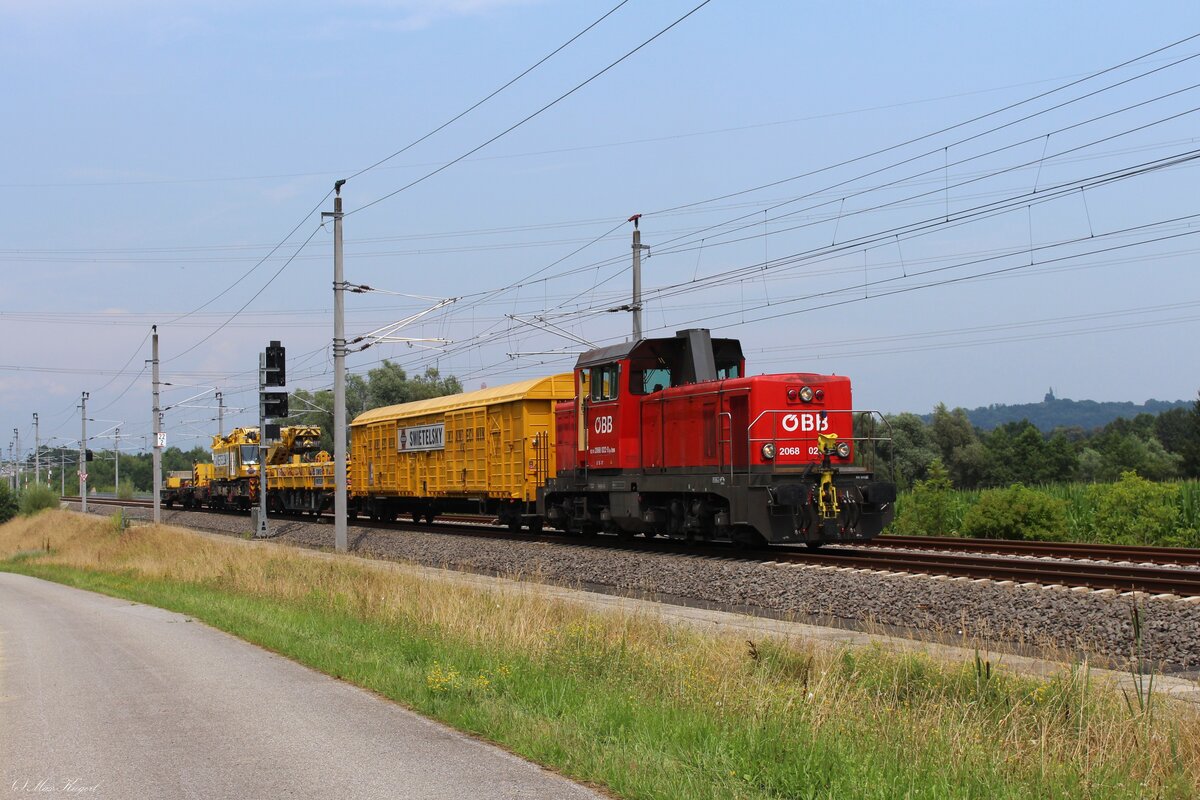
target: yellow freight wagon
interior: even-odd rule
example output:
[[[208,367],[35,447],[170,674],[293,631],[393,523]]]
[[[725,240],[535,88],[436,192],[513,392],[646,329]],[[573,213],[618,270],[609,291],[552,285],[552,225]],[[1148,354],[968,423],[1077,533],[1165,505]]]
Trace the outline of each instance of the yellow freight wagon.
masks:
[[[537,528],[533,514],[537,488],[555,473],[554,453],[555,443],[554,404],[574,397],[573,374],[566,373],[476,391],[376,409],[361,414],[351,423],[350,482],[359,510],[376,519],[391,520],[404,513],[429,522],[441,512],[493,513],[513,529],[523,522]]]

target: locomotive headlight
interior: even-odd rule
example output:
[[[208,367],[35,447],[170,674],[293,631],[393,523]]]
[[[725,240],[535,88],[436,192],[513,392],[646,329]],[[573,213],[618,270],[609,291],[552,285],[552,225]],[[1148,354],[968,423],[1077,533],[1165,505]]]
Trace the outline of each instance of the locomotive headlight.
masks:
[[[805,386],[800,389],[799,394],[801,401],[805,403],[810,403],[814,398],[814,391],[810,386]]]
[[[761,449],[762,457],[767,460],[774,460],[776,453],[776,447],[774,443],[768,442],[763,445]]]
[[[849,442],[842,441],[837,443],[836,448],[836,454],[841,458],[849,458],[851,449]]]

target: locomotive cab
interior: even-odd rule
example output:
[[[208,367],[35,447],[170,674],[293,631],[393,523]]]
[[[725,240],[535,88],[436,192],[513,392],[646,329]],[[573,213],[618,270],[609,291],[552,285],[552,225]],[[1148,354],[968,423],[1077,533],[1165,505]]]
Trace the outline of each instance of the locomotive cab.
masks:
[[[746,543],[801,542],[816,545],[829,541],[864,540],[876,535],[890,519],[895,487],[874,479],[870,470],[856,465],[849,379],[808,373],[747,377],[740,342],[732,339],[712,339],[706,329],[689,329],[670,337],[624,343],[583,353],[575,366],[575,400],[557,406],[557,473],[539,493],[539,511],[551,525],[564,530],[741,541]]]
[[[576,365],[576,379],[574,457],[567,453],[568,460],[558,462],[577,470],[602,471],[640,468],[645,465],[642,443],[643,404],[646,399],[682,387],[739,377],[744,371],[744,360],[739,342],[731,339],[711,339],[705,329],[681,331],[673,338],[649,339],[599,349],[583,355]]]

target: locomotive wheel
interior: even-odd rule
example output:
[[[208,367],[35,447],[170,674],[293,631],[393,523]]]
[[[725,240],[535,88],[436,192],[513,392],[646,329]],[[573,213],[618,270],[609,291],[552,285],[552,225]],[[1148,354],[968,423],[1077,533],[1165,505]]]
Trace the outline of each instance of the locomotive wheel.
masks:
[[[424,514],[424,520],[426,524],[433,524],[436,518],[437,514],[433,511],[429,511]]]
[[[516,533],[520,531],[521,527],[521,522],[519,516],[512,516],[507,519],[506,524],[509,530],[510,531]]]
[[[543,521],[540,517],[530,521],[528,524],[529,531],[534,534],[540,534],[543,530]]]
[[[411,512],[412,523],[417,524],[421,522],[421,515],[419,511]]]
[[[812,550],[816,550],[820,548],[824,545],[824,542],[818,541],[812,542],[805,542],[806,548]]]

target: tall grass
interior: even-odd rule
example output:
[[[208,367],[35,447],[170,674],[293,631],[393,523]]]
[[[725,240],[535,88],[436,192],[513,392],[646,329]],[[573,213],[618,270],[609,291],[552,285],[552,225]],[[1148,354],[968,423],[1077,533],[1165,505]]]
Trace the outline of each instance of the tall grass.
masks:
[[[429,577],[425,572],[204,537],[165,527],[138,527],[119,535],[101,521],[56,511],[0,527],[0,566],[178,610],[493,741],[578,779],[594,781],[627,798],[988,797],[1184,798],[1194,796],[1200,777],[1200,719],[1194,711],[1149,695],[1145,712],[1080,666],[1040,680],[1015,676],[982,656],[964,663],[942,663],[920,655],[894,655],[880,648],[825,647],[780,639],[706,635],[627,613],[600,614],[546,598],[534,589],[485,590]]]

